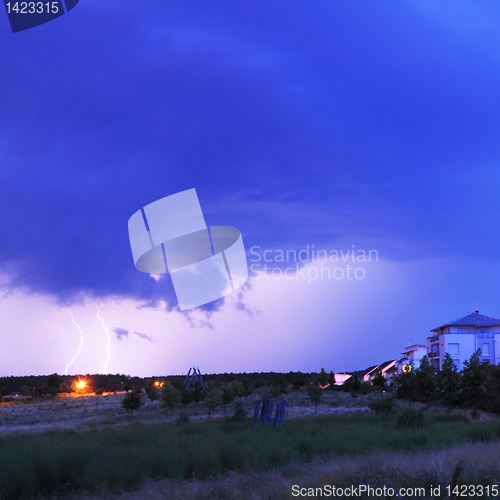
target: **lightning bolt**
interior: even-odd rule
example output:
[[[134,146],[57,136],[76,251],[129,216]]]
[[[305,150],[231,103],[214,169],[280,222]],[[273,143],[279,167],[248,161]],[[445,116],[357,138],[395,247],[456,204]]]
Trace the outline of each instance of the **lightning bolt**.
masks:
[[[107,347],[106,345],[107,351],[107,357],[104,366],[103,373],[105,374],[109,373],[107,371],[107,367],[110,357],[111,354],[110,349],[110,340],[111,340],[109,332],[104,322],[100,316],[98,307],[96,304],[96,308],[97,316],[104,328],[106,332],[107,338]]]
[[[78,329],[80,333],[80,345],[78,351],[74,356],[70,363],[66,366],[65,371],[65,375],[69,374],[68,373],[68,369],[72,364],[75,360],[78,355],[80,354],[83,347],[83,333],[80,327],[76,322],[70,310],[68,308],[68,311],[71,317],[72,321]]]

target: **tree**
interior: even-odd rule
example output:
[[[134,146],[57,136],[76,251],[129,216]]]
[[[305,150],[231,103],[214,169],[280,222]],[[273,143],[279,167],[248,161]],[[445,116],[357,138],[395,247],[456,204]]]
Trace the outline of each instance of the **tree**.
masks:
[[[272,383],[269,389],[269,394],[271,398],[275,399],[279,398],[282,394],[287,394],[288,392],[288,385],[284,377],[280,376]]]
[[[328,376],[324,368],[321,368],[320,374],[318,376],[318,381],[319,385],[323,388],[328,384]]]
[[[242,383],[238,380],[234,380],[228,384],[230,390],[234,395],[234,397],[239,397],[237,398],[243,397],[245,393],[245,389]]]
[[[139,390],[135,389],[126,393],[122,401],[121,406],[128,412],[132,412],[139,409],[144,403],[142,400],[142,394]]]
[[[33,394],[33,391],[29,386],[25,385],[21,387],[20,392],[21,395],[26,397],[28,398],[32,398]]]
[[[411,362],[408,364],[403,366],[403,372],[396,377],[396,381],[398,385],[397,394],[398,398],[404,398],[411,402],[414,400],[415,394],[415,372],[413,362]]]
[[[487,393],[486,389],[487,369],[488,363],[482,363],[480,360],[481,351],[479,348],[471,357],[469,361],[464,361],[464,368],[462,372],[461,386],[462,392],[462,398],[464,403],[470,405],[475,410],[476,410],[486,403],[486,399]]]
[[[293,387],[295,390],[299,390],[301,387],[305,385],[306,381],[305,376],[303,373],[299,372],[298,371],[294,378],[293,383]]]
[[[415,398],[419,401],[423,402],[427,404],[436,397],[435,375],[436,371],[433,365],[428,360],[426,355],[422,359],[418,368],[415,372]]]
[[[205,400],[204,398],[204,403],[208,410],[208,417],[210,420],[212,412],[214,412],[217,407],[223,404],[222,394],[220,390],[214,387],[210,387],[206,393]]]
[[[188,411],[188,406],[192,403],[194,399],[194,395],[192,391],[184,386],[182,386],[180,391],[181,399],[181,404],[183,408],[183,410],[187,415]]]
[[[160,405],[162,408],[166,408],[172,412],[178,404],[182,402],[182,397],[181,392],[170,385],[166,385],[168,386],[164,386],[161,392],[161,396]]]
[[[158,400],[160,396],[159,389],[157,383],[154,379],[151,379],[146,383],[145,388],[146,394],[153,405],[154,401]]]
[[[438,396],[441,401],[447,408],[449,412],[452,406],[458,403],[458,393],[460,382],[460,376],[457,370],[457,367],[449,353],[446,353],[442,368],[436,375],[436,385],[438,393]]]
[[[225,413],[226,405],[231,403],[235,398],[235,396],[231,389],[230,385],[228,384],[223,388],[222,395],[222,402],[224,406],[224,415]]]
[[[487,369],[487,381],[486,385],[488,394],[488,398],[489,400],[485,408],[485,409],[494,413],[500,413],[500,365],[492,365],[490,364]]]
[[[310,401],[314,404],[315,410],[315,416],[317,413],[317,406],[322,400],[323,393],[317,382],[314,382],[308,386],[308,394]]]
[[[331,390],[333,390],[336,384],[336,382],[335,375],[333,371],[330,371],[330,373],[328,379],[328,383]]]
[[[191,393],[191,397],[189,403],[194,401],[194,402],[198,403],[204,400],[204,399],[206,395],[206,389],[203,388],[200,383],[197,382],[193,383],[189,389],[185,389]]]
[[[255,389],[254,385],[252,381],[249,377],[245,377],[242,382],[243,388],[243,397],[247,397],[252,395]]]
[[[55,396],[56,394],[60,392],[60,386],[63,381],[62,377],[57,374],[58,373],[53,373],[47,377],[46,382],[42,385],[41,390],[42,394],[47,394],[51,396]]]
[[[379,370],[374,376],[371,381],[373,386],[376,387],[383,389],[386,387],[386,381],[384,375]]]
[[[243,402],[241,399],[240,399],[235,402],[234,407],[234,411],[232,415],[228,420],[234,422],[240,422],[245,420],[247,415],[247,411]]]

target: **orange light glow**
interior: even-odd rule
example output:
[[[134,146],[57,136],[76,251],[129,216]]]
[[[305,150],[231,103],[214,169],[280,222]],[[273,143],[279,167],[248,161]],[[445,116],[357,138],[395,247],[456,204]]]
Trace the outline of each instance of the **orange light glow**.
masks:
[[[154,383],[154,387],[159,388],[163,387],[164,386],[164,382],[162,381],[155,381]]]
[[[88,386],[87,380],[83,378],[79,378],[75,380],[74,379],[73,385],[74,391],[80,394],[83,394],[87,392]]]

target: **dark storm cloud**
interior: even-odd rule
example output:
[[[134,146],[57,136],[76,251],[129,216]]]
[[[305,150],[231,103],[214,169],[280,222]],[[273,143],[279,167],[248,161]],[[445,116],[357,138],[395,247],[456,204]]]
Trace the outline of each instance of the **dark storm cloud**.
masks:
[[[500,175],[498,168],[500,113],[498,42],[494,30],[457,31],[409,4],[315,2],[311,4],[256,2],[235,7],[232,2],[177,4],[87,1],[69,15],[23,34],[2,34],[0,93],[0,268],[12,275],[12,285],[72,300],[82,291],[98,296],[130,296],[152,305],[164,301],[170,310],[177,305],[169,276],[157,282],[134,269],[127,234],[127,219],[142,206],[174,192],[196,187],[208,224],[236,225],[242,232],[246,246],[300,246],[345,241],[375,244],[383,257],[400,260],[437,255],[495,256],[499,241],[494,229],[498,213],[494,186]],[[207,311],[218,310],[223,300],[204,306]],[[497,7],[491,7],[490,18],[497,19]]]
[[[153,338],[150,335],[138,332],[133,332],[134,334],[138,336],[142,339],[147,340],[150,342],[153,342]]]
[[[137,332],[132,332],[128,330],[122,328],[116,327],[114,327],[113,330],[118,340],[122,340],[126,338],[130,338],[130,335],[135,335],[141,338],[150,342],[153,342],[153,338],[148,334]]]
[[[116,327],[114,327],[113,330],[118,340],[122,340],[124,338],[128,338],[128,337],[130,333],[129,331],[122,328]]]

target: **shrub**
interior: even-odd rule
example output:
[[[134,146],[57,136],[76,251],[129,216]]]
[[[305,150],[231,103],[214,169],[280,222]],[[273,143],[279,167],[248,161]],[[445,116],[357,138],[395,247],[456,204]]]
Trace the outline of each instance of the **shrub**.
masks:
[[[315,410],[315,415],[317,412],[317,405],[322,402],[322,399],[323,395],[322,390],[318,385],[316,382],[314,383],[309,385],[307,390],[310,401],[314,404]]]
[[[390,414],[395,413],[396,409],[396,405],[395,398],[391,396],[387,397],[373,399],[368,403],[368,407],[374,411],[377,415],[381,415],[386,416]]]
[[[133,411],[137,410],[144,404],[142,400],[142,396],[140,392],[136,390],[127,392],[121,403],[122,408],[128,411]]]
[[[237,400],[234,405],[234,410],[233,414],[229,417],[228,421],[236,422],[240,422],[245,420],[247,416],[247,411],[244,404],[242,400]]]
[[[398,411],[396,418],[396,423],[397,427],[402,428],[416,428],[425,426],[427,423],[427,418],[425,412],[422,410],[409,407],[405,407]]]
[[[176,421],[179,424],[184,424],[189,422],[189,417],[187,413],[188,412],[182,411]]]

